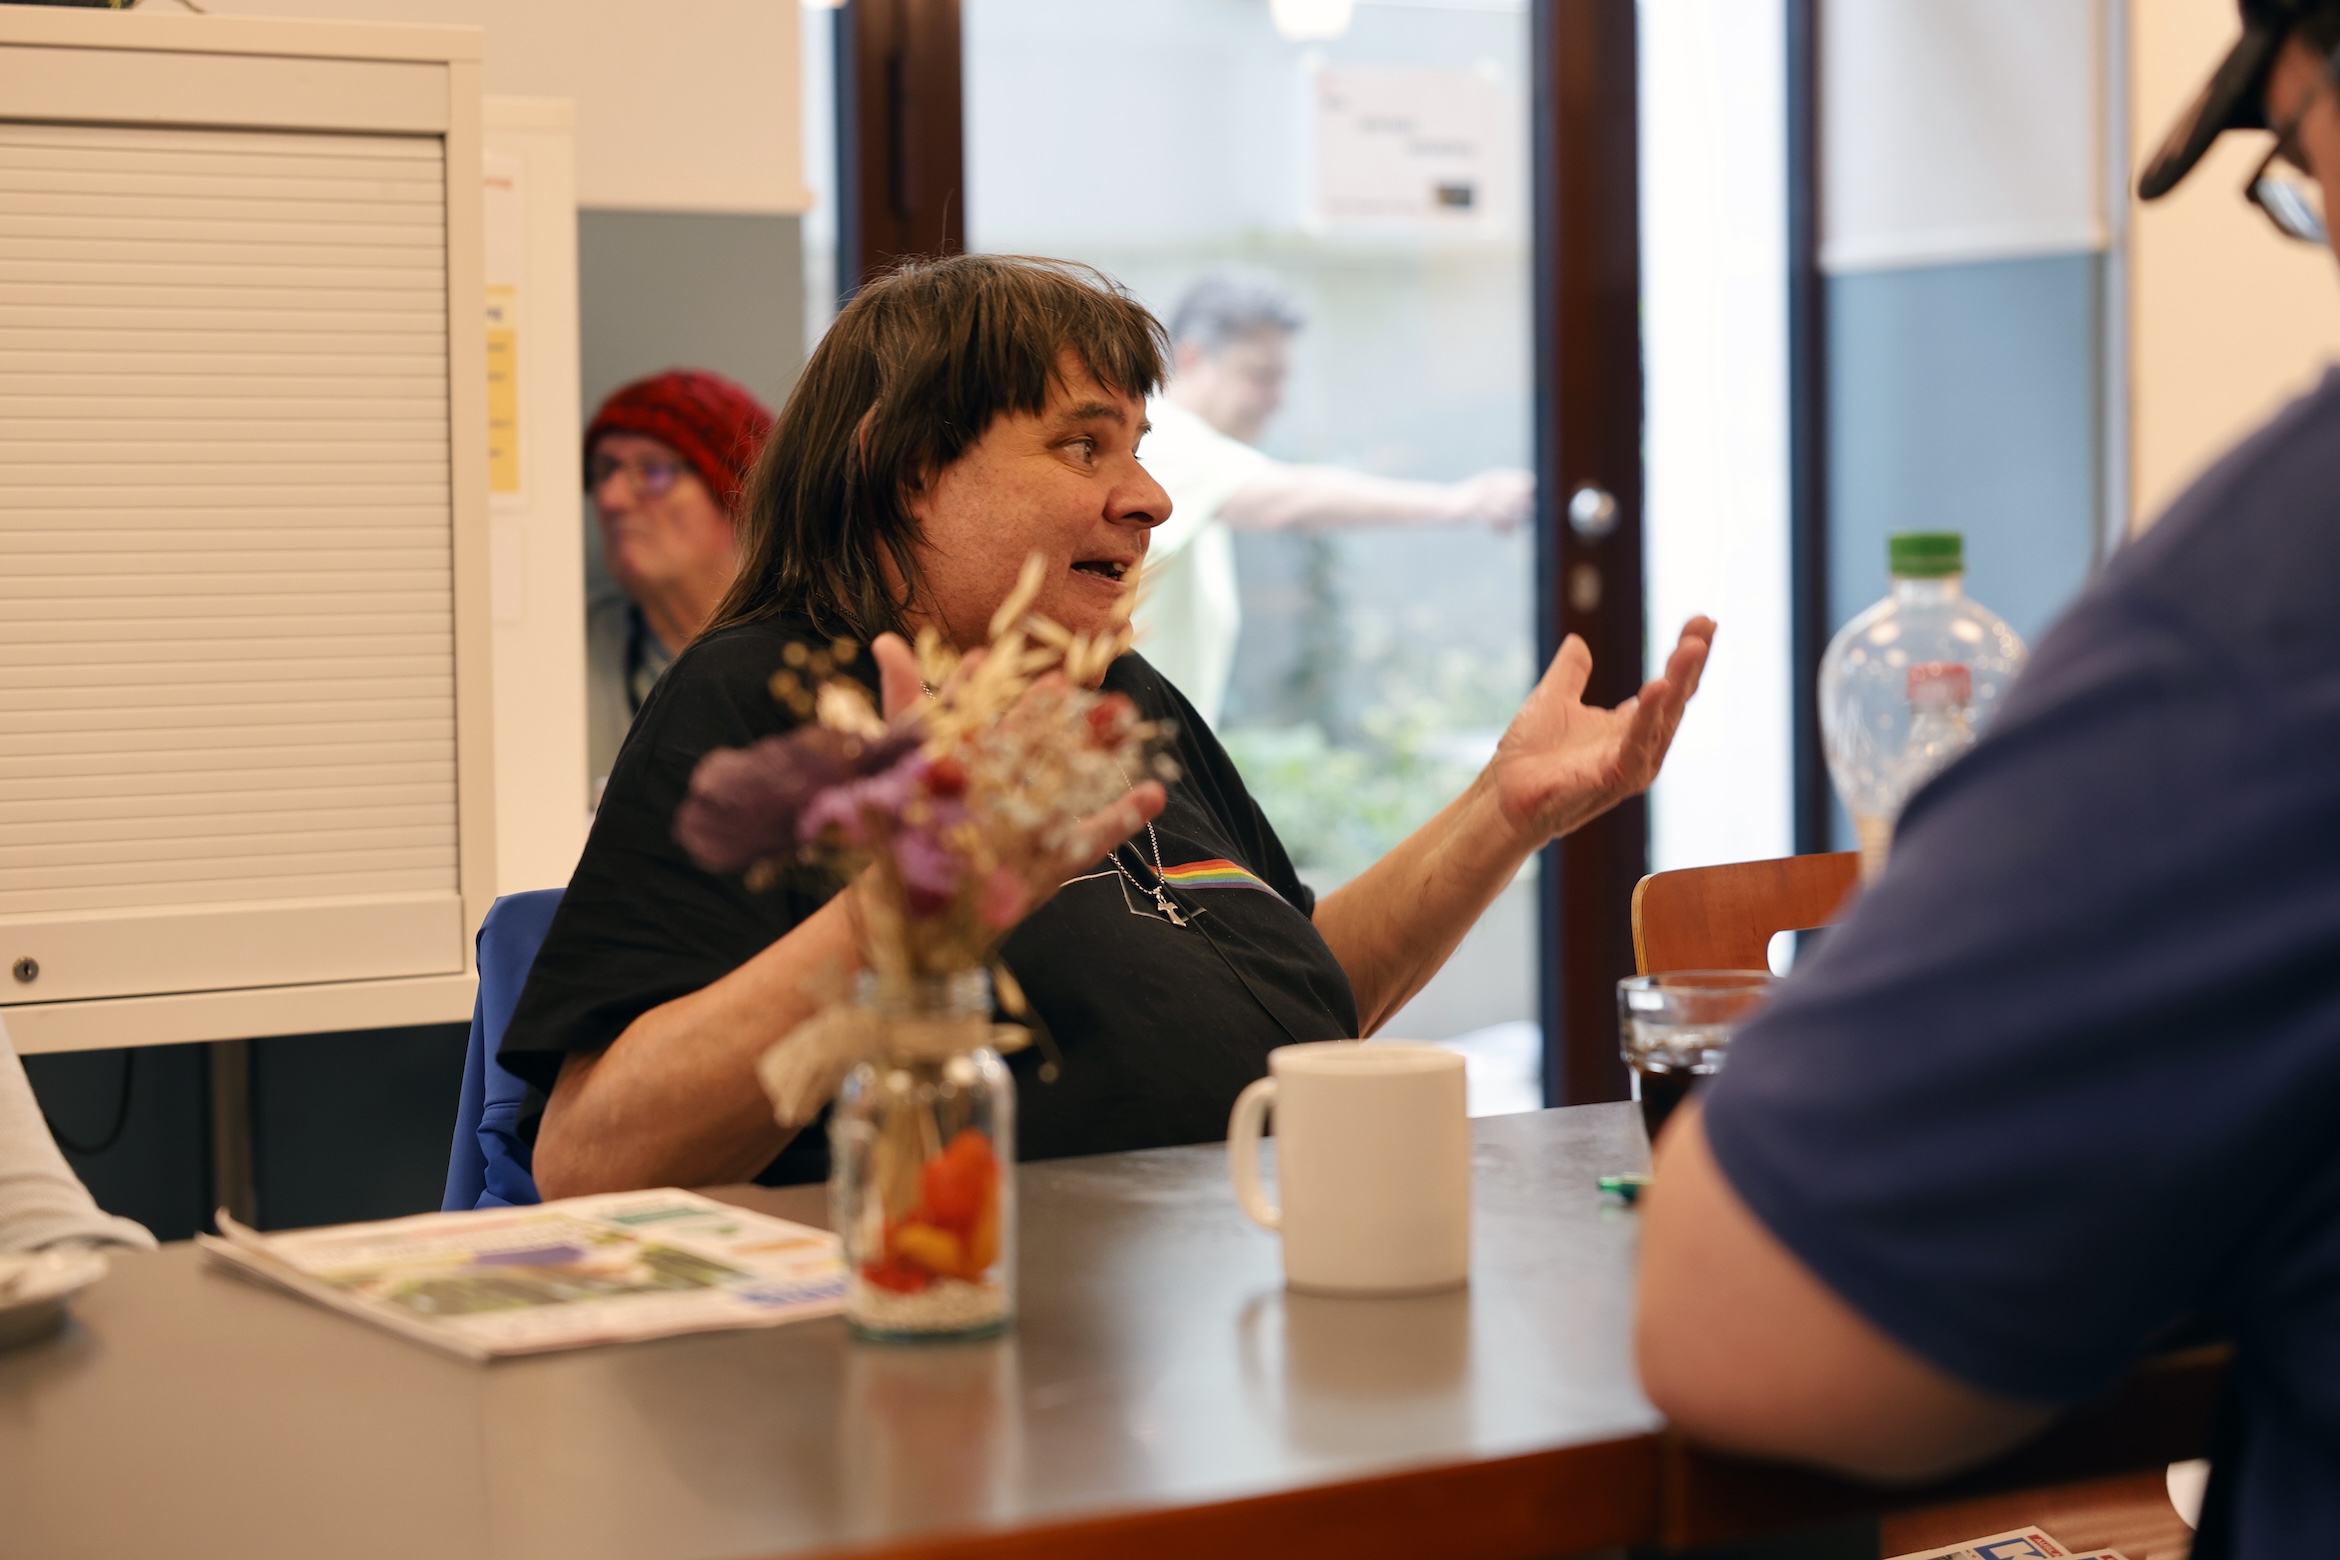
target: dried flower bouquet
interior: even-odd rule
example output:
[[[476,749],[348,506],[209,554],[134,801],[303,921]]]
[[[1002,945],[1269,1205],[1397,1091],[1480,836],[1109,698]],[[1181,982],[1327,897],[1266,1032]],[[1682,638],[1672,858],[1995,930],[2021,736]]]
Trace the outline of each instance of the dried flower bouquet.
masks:
[[[1090,687],[1130,643],[1128,593],[1112,631],[1096,637],[1075,634],[1030,611],[1046,567],[1035,555],[990,623],[989,644],[963,658],[927,628],[914,645],[920,677],[932,695],[920,708],[886,723],[860,684],[838,674],[861,652],[842,640],[826,651],[794,646],[772,689],[806,724],[743,749],[717,750],[700,761],[676,821],[676,837],[701,867],[745,874],[753,887],[791,876],[853,881],[863,958],[882,986],[992,967],[1004,1008],[1020,1013],[1021,994],[994,958],[998,945],[1031,907],[1031,883],[1070,849],[1082,821],[1145,777],[1176,778],[1158,729],[1124,696]],[[843,1011],[840,988],[823,1014],[774,1049],[763,1072],[784,1120],[808,1121],[851,1060],[873,1043]]]
[[[797,871],[858,878],[865,957],[882,980],[980,969],[1030,906],[1026,884],[1040,864],[1062,858],[1082,820],[1146,777],[1176,778],[1156,746],[1161,735],[1126,696],[1088,687],[1128,647],[1127,596],[1116,631],[1096,638],[1074,634],[1028,611],[1043,579],[1044,562],[1035,555],[990,624],[990,644],[963,659],[926,628],[914,646],[921,677],[934,697],[888,725],[859,684],[836,674],[860,653],[843,640],[824,653],[796,646],[773,681],[774,695],[808,722],[790,733],[709,754],[699,763],[676,821],[677,838],[709,871],[746,872],[753,887]]]
[[[1147,774],[1173,779],[1156,730],[1127,698],[1090,687],[1128,644],[1128,595],[1110,633],[1091,639],[1031,614],[1047,565],[1034,556],[991,622],[988,646],[961,659],[927,629],[913,648],[928,700],[887,723],[860,685],[836,674],[859,654],[856,646],[792,647],[772,691],[805,722],[795,731],[702,759],[676,822],[677,837],[700,865],[768,883],[790,872],[848,876],[867,973],[853,1002],[840,989],[760,1060],[759,1076],[783,1125],[803,1126],[835,1095],[830,1125],[832,1214],[849,1262],[846,1321],[864,1337],[908,1338],[988,1332],[1007,1325],[1013,1310],[1015,1088],[996,1052],[1022,1042],[1024,1031],[991,1022],[988,964],[1003,1007],[1020,1013],[1023,999],[995,954],[1001,941],[1073,862],[1083,822]]]

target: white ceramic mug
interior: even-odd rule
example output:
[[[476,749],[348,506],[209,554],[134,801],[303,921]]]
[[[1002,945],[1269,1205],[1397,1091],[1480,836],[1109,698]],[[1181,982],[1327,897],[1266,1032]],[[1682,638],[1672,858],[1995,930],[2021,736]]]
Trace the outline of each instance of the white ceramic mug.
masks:
[[[1425,1043],[1318,1042],[1277,1048],[1269,1054],[1270,1076],[1248,1085],[1234,1105],[1228,1132],[1231,1175],[1241,1208],[1258,1224],[1282,1234],[1286,1283],[1297,1290],[1337,1293],[1420,1293],[1466,1284],[1469,1272],[1471,1151],[1463,1056]],[[1268,1202],[1260,1183],[1259,1144],[1269,1110],[1275,1113],[1280,1205]]]

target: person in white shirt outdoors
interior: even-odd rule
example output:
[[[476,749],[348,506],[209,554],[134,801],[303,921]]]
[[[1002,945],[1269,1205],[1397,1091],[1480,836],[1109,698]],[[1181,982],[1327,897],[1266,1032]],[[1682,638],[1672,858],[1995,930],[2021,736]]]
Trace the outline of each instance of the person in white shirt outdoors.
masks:
[[[626,385],[602,403],[583,440],[584,480],[598,518],[607,569],[616,588],[594,596],[587,609],[589,762],[596,800],[634,718],[668,664],[698,633],[733,581],[738,566],[734,510],[742,484],[771,427],[772,415],[746,388],[709,371],[673,370]]]
[[[1282,402],[1293,337],[1304,321],[1271,281],[1229,269],[1208,274],[1190,288],[1171,317],[1172,379],[1147,408],[1151,426],[1143,462],[1172,499],[1172,516],[1154,533],[1137,620],[1140,650],[1214,726],[1219,724],[1234,665],[1241,615],[1232,531],[1338,530],[1381,525],[1483,524],[1506,529],[1525,523],[1533,510],[1534,478],[1527,471],[1494,469],[1453,484],[1403,480],[1333,466],[1282,462],[1256,447]]]
[[[157,1243],[147,1230],[131,1220],[104,1213],[70,1167],[55,1142],[4,1024],[0,1021],[0,1252],[36,1251],[74,1243],[151,1250]]]

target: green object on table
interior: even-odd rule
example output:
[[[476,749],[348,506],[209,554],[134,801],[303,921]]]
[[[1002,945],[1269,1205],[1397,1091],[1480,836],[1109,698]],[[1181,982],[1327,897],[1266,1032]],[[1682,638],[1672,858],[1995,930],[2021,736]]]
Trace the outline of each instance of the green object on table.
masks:
[[[1597,1183],[1601,1191],[1615,1196],[1628,1206],[1634,1205],[1642,1191],[1652,1182],[1652,1176],[1646,1173],[1607,1174],[1599,1177]]]

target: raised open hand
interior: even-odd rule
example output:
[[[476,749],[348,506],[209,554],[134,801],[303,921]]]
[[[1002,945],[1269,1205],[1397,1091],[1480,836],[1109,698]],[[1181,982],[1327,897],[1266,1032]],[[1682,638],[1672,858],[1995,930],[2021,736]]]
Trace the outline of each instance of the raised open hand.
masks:
[[[1624,799],[1645,790],[1657,776],[1689,698],[1696,692],[1716,629],[1713,620],[1697,616],[1686,624],[1662,674],[1612,711],[1586,705],[1581,699],[1592,669],[1591,653],[1581,637],[1570,635],[1504,735],[1487,770],[1503,816],[1531,849],[1582,826]]]

